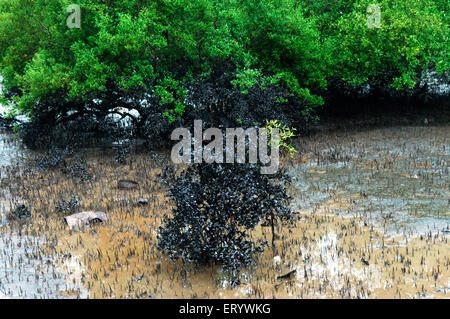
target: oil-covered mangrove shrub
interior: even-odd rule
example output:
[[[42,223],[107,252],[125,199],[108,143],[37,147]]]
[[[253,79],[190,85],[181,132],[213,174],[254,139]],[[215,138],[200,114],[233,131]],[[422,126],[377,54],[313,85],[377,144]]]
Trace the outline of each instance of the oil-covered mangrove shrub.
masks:
[[[188,106],[183,117],[185,122],[201,119],[209,126],[218,127],[230,127],[241,126],[246,128],[255,126],[262,127],[270,120],[276,120],[288,127],[294,127],[301,132],[307,132],[315,120],[313,105],[297,96],[292,94],[284,87],[272,84],[268,79],[261,75],[250,75],[245,80],[235,73],[239,72],[231,65],[220,65],[206,76],[196,76],[190,85],[186,87],[187,94],[185,102]]]
[[[148,148],[152,150],[171,146],[170,133],[178,126],[192,126],[194,120],[202,119],[206,127],[229,127],[242,126],[246,128],[254,126],[264,126],[268,120],[276,120],[288,127],[294,127],[301,132],[307,131],[314,119],[310,104],[291,94],[287,89],[269,83],[260,76],[255,77],[255,82],[243,89],[237,82],[235,66],[224,64],[208,75],[194,74],[191,82],[183,84],[183,88],[187,93],[184,100],[186,105],[183,116],[171,122],[165,115],[167,108],[162,99],[144,87],[122,90],[111,82],[102,90],[93,92],[88,101],[72,98],[62,90],[55,94],[42,99],[34,106],[33,121],[24,125],[20,132],[23,141],[30,149],[42,149],[87,146],[100,142],[129,141],[136,139],[143,140]],[[127,148],[126,142],[116,149],[117,163],[125,162]]]
[[[40,157],[41,158],[36,159],[34,165],[30,166],[29,169],[33,169],[34,168],[40,171],[51,170],[58,170],[62,173],[78,180],[78,183],[88,182],[92,182],[93,178],[88,167],[87,162],[79,154],[75,154],[72,149],[68,148],[64,149],[60,149],[55,147],[53,147]]]
[[[64,148],[69,147],[73,149],[90,143],[94,140],[99,140],[103,138],[114,139],[118,139],[126,133],[120,126],[118,121],[113,118],[111,114],[117,114],[117,103],[121,103],[119,98],[116,103],[110,103],[110,100],[102,99],[104,94],[114,95],[113,89],[108,87],[104,92],[97,92],[89,102],[84,102],[78,99],[70,98],[64,90],[62,90],[54,94],[41,99],[34,105],[35,110],[32,115],[32,122],[24,124],[20,130],[20,134],[25,145],[32,149],[49,149],[53,147]]]
[[[171,130],[173,130],[175,123],[171,124],[163,114],[165,108],[161,106],[160,99],[151,95],[141,88],[121,90],[111,82],[102,90],[92,92],[89,100],[84,101],[69,96],[63,89],[56,94],[41,99],[34,107],[35,111],[32,115],[32,122],[22,126],[20,133],[25,145],[32,149],[48,149],[54,147],[63,148],[67,147],[74,148],[96,144],[100,142],[110,143],[114,141],[125,141],[135,138],[142,138],[151,149],[168,145]]]
[[[165,219],[164,226],[159,228],[158,241],[158,248],[168,254],[171,259],[175,260],[180,258],[184,261],[203,265],[211,263],[220,264],[227,273],[237,275],[240,268],[253,264],[255,255],[262,252],[268,241],[253,242],[248,235],[258,224],[264,221],[272,222],[276,219],[293,222],[293,214],[287,206],[288,196],[283,186],[271,182],[267,175],[261,175],[258,165],[236,164],[194,164],[177,177],[169,193],[176,207]]]
[[[8,219],[11,220],[23,220],[28,218],[31,217],[31,212],[29,208],[27,206],[23,205],[19,205],[12,211],[8,214]]]
[[[12,127],[15,120],[13,118],[3,117],[0,113],[0,129],[6,129]]]

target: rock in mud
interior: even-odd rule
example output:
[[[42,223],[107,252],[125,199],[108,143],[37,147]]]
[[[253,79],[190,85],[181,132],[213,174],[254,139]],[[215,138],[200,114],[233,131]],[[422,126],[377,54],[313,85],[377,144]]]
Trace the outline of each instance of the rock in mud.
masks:
[[[295,273],[296,273],[296,269],[295,269],[291,271],[290,271],[287,273],[280,276],[277,276],[277,279],[292,279]]]
[[[71,228],[81,227],[85,225],[88,225],[99,222],[103,222],[107,220],[107,216],[104,212],[96,211],[89,211],[87,212],[83,212],[64,217],[64,219],[68,226]]]
[[[137,203],[139,204],[137,205],[141,205],[144,206],[149,204],[149,200],[145,198],[139,198]]]
[[[139,188],[139,184],[137,182],[129,180],[121,180],[119,181],[118,182],[118,188],[121,189],[135,189]]]

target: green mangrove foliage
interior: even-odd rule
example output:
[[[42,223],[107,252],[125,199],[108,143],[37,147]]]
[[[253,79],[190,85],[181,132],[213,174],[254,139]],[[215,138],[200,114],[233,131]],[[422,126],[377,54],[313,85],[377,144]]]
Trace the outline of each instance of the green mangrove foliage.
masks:
[[[3,77],[4,91],[3,101],[13,104],[18,111],[35,116],[37,102],[63,92],[67,100],[89,101],[110,84],[123,91],[139,88],[158,98],[165,110],[164,114],[171,122],[184,115],[186,107],[185,99],[188,89],[195,79],[208,76],[225,63],[230,71],[230,84],[239,89],[244,96],[253,85],[282,87],[307,107],[303,114],[311,112],[315,106],[323,104],[322,96],[332,78],[351,84],[393,87],[397,89],[417,86],[424,72],[435,71],[443,75],[449,71],[448,1],[444,0],[251,0],[124,0],[120,1],[64,0],[0,0],[0,73]],[[70,13],[66,10],[73,2],[81,7],[80,28],[68,28],[67,20]],[[380,23],[374,27],[367,20],[373,18]],[[368,10],[369,5],[376,5],[379,10]],[[280,103],[274,103],[273,108],[277,108]]]

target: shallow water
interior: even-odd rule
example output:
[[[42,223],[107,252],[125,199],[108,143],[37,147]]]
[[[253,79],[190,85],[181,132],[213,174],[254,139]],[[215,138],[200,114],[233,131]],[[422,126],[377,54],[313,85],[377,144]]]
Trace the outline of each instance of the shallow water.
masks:
[[[0,299],[9,298],[76,298],[76,294],[68,295],[71,290],[77,291],[80,289],[79,284],[70,280],[69,274],[64,271],[50,258],[46,257],[40,246],[46,243],[46,239],[41,237],[23,236],[9,232],[5,233],[0,232]],[[83,297],[84,292],[81,292],[79,297]]]
[[[450,225],[450,192],[449,188],[450,132],[449,127],[442,127],[399,127],[387,128],[351,133],[339,136],[323,136],[320,141],[310,141],[323,147],[314,151],[314,158],[310,162],[292,167],[289,172],[293,178],[295,186],[302,194],[294,199],[292,205],[297,210],[313,210],[334,195],[350,203],[343,207],[331,208],[329,212],[351,216],[364,216],[368,219],[386,225],[386,231],[393,233],[415,232],[420,233],[441,231]]]

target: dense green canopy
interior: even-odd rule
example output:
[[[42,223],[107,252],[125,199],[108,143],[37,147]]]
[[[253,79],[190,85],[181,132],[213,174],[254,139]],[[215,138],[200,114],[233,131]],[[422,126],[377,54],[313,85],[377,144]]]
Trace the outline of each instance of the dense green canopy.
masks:
[[[15,102],[17,109],[32,115],[35,102],[63,89],[71,97],[89,100],[109,82],[123,89],[142,87],[161,98],[161,103],[167,106],[167,116],[173,118],[183,114],[186,85],[195,77],[209,74],[218,64],[227,63],[235,67],[233,85],[238,86],[244,95],[257,80],[285,87],[312,107],[323,103],[321,96],[332,78],[355,84],[383,85],[397,88],[414,87],[425,71],[432,70],[444,73],[449,71],[449,25],[447,0],[332,0],[116,0],[0,0],[0,73],[4,78],[5,92],[17,91],[21,94],[10,95],[9,102]],[[81,28],[68,28],[66,21],[69,14],[66,9],[72,2],[81,6]],[[368,23],[375,11],[368,10],[369,4],[378,4],[381,14],[379,27],[369,27]]]

